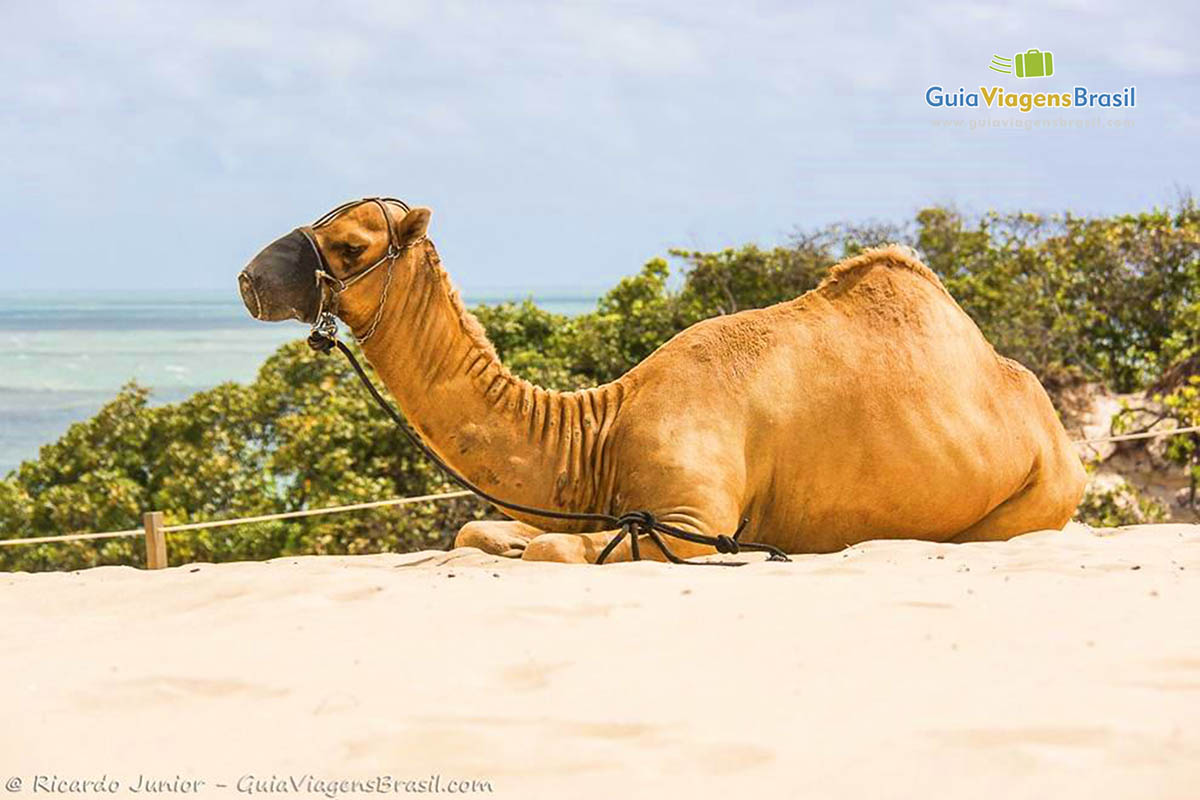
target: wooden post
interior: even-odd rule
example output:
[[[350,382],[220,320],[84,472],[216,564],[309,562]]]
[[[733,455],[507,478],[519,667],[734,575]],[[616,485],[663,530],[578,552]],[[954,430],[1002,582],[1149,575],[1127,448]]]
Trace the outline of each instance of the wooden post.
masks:
[[[167,553],[165,535],[163,531],[164,523],[163,512],[144,512],[143,519],[143,525],[145,533],[146,555],[146,569],[161,569],[167,567]]]

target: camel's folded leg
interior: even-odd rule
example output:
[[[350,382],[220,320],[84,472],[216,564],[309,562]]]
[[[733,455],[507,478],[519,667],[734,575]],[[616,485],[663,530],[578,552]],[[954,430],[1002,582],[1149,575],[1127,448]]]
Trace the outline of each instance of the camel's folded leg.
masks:
[[[619,535],[619,529],[594,533],[577,534],[555,533],[544,533],[532,539],[525,548],[522,558],[526,560],[572,563],[594,563],[599,555],[615,536]],[[684,559],[716,553],[715,548],[681,540],[660,534],[671,551],[680,558]],[[671,561],[648,535],[640,535],[638,545],[641,558],[645,560]],[[605,559],[605,563],[633,560],[630,537],[627,536]]]
[[[521,557],[530,540],[543,534],[540,529],[522,522],[510,520],[483,520],[469,522],[460,529],[455,539],[455,547],[475,547],[490,554],[516,558]]]

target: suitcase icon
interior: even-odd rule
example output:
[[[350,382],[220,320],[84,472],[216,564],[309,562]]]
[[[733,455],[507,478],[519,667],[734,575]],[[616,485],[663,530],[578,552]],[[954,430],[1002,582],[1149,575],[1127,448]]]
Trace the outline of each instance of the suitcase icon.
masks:
[[[1023,78],[1046,77],[1053,75],[1053,57],[1051,52],[1047,51],[1043,52],[1036,49],[1030,49],[1025,53],[1019,53],[1014,56],[1016,77]]]

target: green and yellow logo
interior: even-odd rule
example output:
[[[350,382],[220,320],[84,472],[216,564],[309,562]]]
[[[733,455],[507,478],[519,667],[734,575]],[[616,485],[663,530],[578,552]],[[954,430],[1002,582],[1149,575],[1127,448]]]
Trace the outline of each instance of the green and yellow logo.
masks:
[[[1014,74],[1019,78],[1035,78],[1052,76],[1054,72],[1053,54],[1048,51],[1041,51],[1037,49],[1030,49],[1023,53],[1017,53],[1012,59],[994,54],[988,68],[994,71],[1006,74]]]
[[[970,91],[961,85],[956,92],[937,84],[929,86],[924,96],[928,107],[943,109],[966,108],[1013,109],[1023,113],[1060,108],[1089,109],[1094,108],[1115,109],[1136,107],[1136,87],[1132,85],[1098,92],[1082,84],[1052,90],[1053,82],[1039,87],[1043,91],[1012,91],[1000,86],[979,86],[977,91]],[[988,67],[993,71],[1021,78],[1047,78],[1055,75],[1054,55],[1048,51],[1029,49],[1010,58],[994,55]]]

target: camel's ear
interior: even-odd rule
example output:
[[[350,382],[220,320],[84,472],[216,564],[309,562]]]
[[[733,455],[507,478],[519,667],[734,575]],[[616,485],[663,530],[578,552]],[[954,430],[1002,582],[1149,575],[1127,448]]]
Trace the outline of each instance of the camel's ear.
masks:
[[[396,223],[397,245],[403,247],[426,235],[431,217],[432,211],[426,207],[414,207],[405,216]]]

